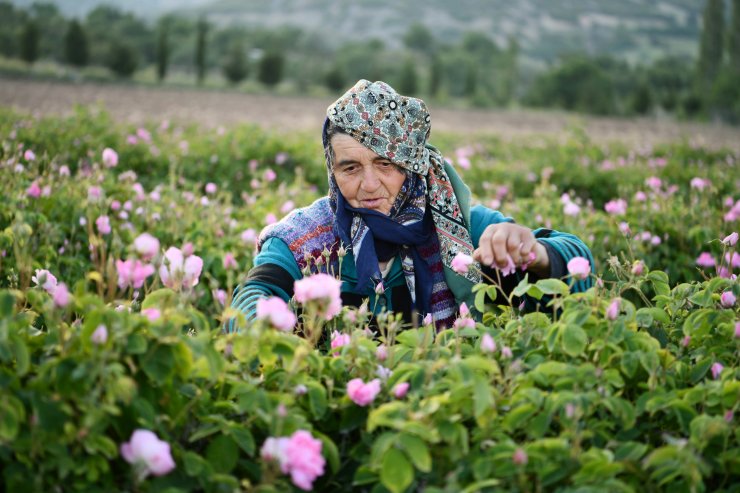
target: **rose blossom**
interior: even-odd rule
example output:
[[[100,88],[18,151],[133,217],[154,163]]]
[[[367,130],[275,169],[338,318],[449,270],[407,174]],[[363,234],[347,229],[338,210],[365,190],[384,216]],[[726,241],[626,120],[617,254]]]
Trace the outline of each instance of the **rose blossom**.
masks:
[[[724,291],[720,297],[720,301],[721,305],[725,308],[730,308],[735,305],[736,298],[732,291]]]
[[[294,485],[306,491],[312,490],[315,479],[324,474],[325,460],[321,454],[322,444],[320,440],[313,438],[309,431],[299,430],[289,437],[282,437],[278,438],[270,437],[264,442],[260,452],[262,458],[269,461],[274,460],[278,462],[283,473],[291,475],[291,480]]]
[[[715,362],[711,367],[711,372],[714,379],[715,379],[719,378],[724,367],[721,363],[717,362]]]
[[[621,298],[615,298],[610,304],[606,311],[606,315],[607,319],[611,320],[615,320],[619,314],[620,309],[621,305]]]
[[[405,397],[409,388],[409,383],[407,382],[402,382],[395,385],[392,390],[392,394],[397,398],[400,399],[404,397]]]
[[[94,344],[101,345],[107,341],[108,335],[107,327],[102,324],[97,327],[95,331],[91,334],[90,339]]]
[[[330,320],[341,312],[341,282],[328,274],[319,273],[294,282],[294,298],[300,303],[305,304],[311,301],[317,301],[320,303],[321,313],[326,320]]]
[[[494,340],[490,335],[486,333],[482,336],[480,347],[482,352],[487,353],[492,353],[496,351],[496,344]]]
[[[142,258],[142,259],[147,261],[156,256],[159,251],[160,244],[158,239],[148,233],[141,233],[134,241],[134,249]]]
[[[36,269],[35,274],[31,280],[44,289],[47,293],[52,295],[57,286],[57,280],[55,276],[45,269]]]
[[[474,262],[473,258],[469,255],[459,252],[453,259],[451,263],[451,267],[453,271],[459,274],[464,274],[468,272],[469,268]]]
[[[184,259],[182,251],[175,247],[170,247],[165,253],[165,260],[160,267],[159,272],[162,281],[165,286],[175,289],[179,289],[180,287],[191,288],[198,284],[203,264],[203,260],[199,257],[195,255],[191,255]]]
[[[737,243],[738,239],[739,236],[737,232],[733,232],[722,240],[722,243],[728,246],[733,246]]]
[[[706,268],[712,267],[716,265],[716,261],[714,257],[708,252],[702,252],[696,260],[696,263],[699,267]]]
[[[35,179],[27,189],[26,191],[26,195],[32,198],[37,198],[41,196],[42,191],[37,181]]]
[[[567,267],[569,273],[573,276],[578,279],[586,279],[590,272],[590,265],[588,260],[583,257],[578,256],[573,258],[568,262]]]
[[[347,385],[347,394],[354,403],[362,407],[366,406],[373,402],[380,390],[380,379],[377,378],[365,384],[361,378],[356,378],[349,381]]]
[[[111,229],[109,217],[105,215],[101,215],[96,219],[95,223],[99,233],[103,235],[107,235],[111,233]]]
[[[521,448],[517,448],[512,456],[512,460],[514,464],[519,465],[526,465],[528,462],[528,457],[525,451]]]
[[[134,260],[130,259],[125,261],[121,260],[116,260],[116,268],[118,276],[118,285],[120,289],[125,289],[130,286],[137,290],[142,287],[146,279],[155,272],[155,267],[149,264],[144,264],[139,260]]]
[[[217,185],[214,183],[210,182],[205,185],[205,192],[208,194],[215,194],[217,191]]]
[[[622,215],[626,214],[627,204],[625,200],[621,199],[611,200],[605,204],[605,211],[612,215]]]
[[[335,330],[331,334],[331,343],[330,345],[332,349],[337,349],[349,344],[351,341],[351,336],[348,334],[342,334]],[[334,356],[338,356],[340,354],[339,350],[332,353]]]
[[[110,148],[105,148],[102,153],[102,157],[103,163],[106,167],[110,168],[117,167],[119,159],[116,151]]]
[[[257,301],[256,308],[256,315],[258,319],[268,319],[273,326],[279,330],[288,332],[292,330],[297,320],[295,315],[288,305],[281,298],[273,296],[269,298],[261,298]]]
[[[170,472],[176,467],[170,451],[170,445],[166,442],[159,439],[153,432],[143,429],[137,429],[133,433],[129,442],[121,444],[120,448],[120,452],[123,458],[128,462],[132,464],[142,464],[146,471],[145,475],[152,474],[156,476],[161,476]]]
[[[53,291],[52,296],[55,306],[62,308],[67,306],[70,301],[70,295],[65,283],[60,282]]]
[[[161,312],[159,309],[155,308],[147,308],[142,310],[141,309],[141,314],[146,317],[149,321],[153,322],[157,320],[161,317]]]

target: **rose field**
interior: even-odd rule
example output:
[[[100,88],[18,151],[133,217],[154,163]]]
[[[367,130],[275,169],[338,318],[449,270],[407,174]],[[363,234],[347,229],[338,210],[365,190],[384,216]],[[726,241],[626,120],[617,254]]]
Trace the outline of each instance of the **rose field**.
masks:
[[[464,306],[454,327],[438,332],[429,325],[406,327],[391,313],[371,319],[367,308],[339,307],[332,281],[306,275],[289,306],[270,299],[259,305],[253,322],[229,308],[233,290],[251,268],[260,229],[326,193],[326,174],[319,133],[285,133],[244,125],[209,129],[186,122],[155,121],[138,128],[96,110],[79,109],[70,116],[40,116],[0,108],[0,455],[4,492],[364,491],[369,492],[740,492],[740,252],[740,153],[678,141],[646,147],[592,142],[585,132],[573,131],[558,139],[434,134],[432,140],[455,166],[479,202],[514,218],[520,224],[575,233],[590,246],[596,265],[570,265],[570,276],[529,283],[526,276],[507,300],[495,283],[477,285],[475,307],[484,317],[475,324]],[[547,311],[525,313],[520,298],[545,299]],[[587,275],[596,282],[588,292],[571,294],[568,286]],[[231,335],[221,328],[232,318],[241,330]]]

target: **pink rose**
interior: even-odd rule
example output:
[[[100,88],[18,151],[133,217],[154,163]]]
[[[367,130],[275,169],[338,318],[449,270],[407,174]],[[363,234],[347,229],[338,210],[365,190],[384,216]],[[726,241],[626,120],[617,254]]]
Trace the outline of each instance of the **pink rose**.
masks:
[[[728,246],[733,246],[737,243],[738,239],[739,236],[737,232],[733,232],[722,240],[722,243]]]
[[[385,345],[381,344],[376,349],[376,358],[381,361],[385,361],[387,358],[387,348]]]
[[[288,305],[280,297],[274,297],[258,299],[256,306],[256,315],[258,319],[268,319],[272,326],[279,330],[287,332],[292,330],[297,320],[295,315]]]
[[[351,336],[348,334],[342,334],[335,330],[331,334],[331,348],[334,349],[340,348],[351,343]],[[340,354],[339,350],[332,353],[334,356],[338,356]]]
[[[605,204],[605,210],[608,214],[613,215],[622,215],[626,214],[627,204],[625,200],[621,199],[611,200]]]
[[[715,379],[719,378],[724,367],[721,363],[715,362],[711,367],[711,372],[714,379]]]
[[[173,289],[187,288],[191,288],[197,285],[199,281],[199,277],[203,266],[203,262],[201,258],[195,255],[188,256],[186,260],[183,257],[183,252],[179,249],[175,247],[170,247],[165,253],[165,259],[159,270],[160,277],[164,285]]]
[[[212,183],[210,182],[205,185],[205,192],[208,194],[215,194],[217,191],[217,187],[215,183]]]
[[[578,256],[571,259],[567,264],[567,267],[569,274],[578,279],[586,279],[591,271],[589,261],[583,257]]]
[[[152,259],[159,253],[160,243],[158,239],[148,233],[141,233],[134,241],[134,249],[142,258],[142,259],[147,261]]]
[[[51,274],[48,270],[44,269],[37,269],[34,275],[31,280],[37,284],[35,285],[42,287],[47,293],[52,295],[57,286],[57,280],[55,276]]]
[[[639,261],[635,261],[633,265],[631,270],[632,274],[636,275],[637,276],[641,276],[644,272],[645,266],[643,262],[638,260]]]
[[[35,154],[32,150],[29,149],[24,152],[24,159],[27,161],[32,161],[36,159],[36,155]]]
[[[490,335],[486,333],[482,336],[480,346],[481,351],[485,353],[494,353],[497,347],[495,341]]]
[[[615,298],[610,304],[606,311],[606,315],[607,319],[611,320],[615,320],[619,314],[621,305],[621,298]]]
[[[691,337],[688,335],[686,335],[682,340],[681,344],[683,347],[687,347],[689,346],[691,341]]]
[[[116,261],[116,268],[118,276],[118,285],[120,289],[125,289],[130,286],[137,290],[142,287],[146,279],[155,272],[155,268],[149,264],[144,264],[138,260],[132,260],[130,259],[125,261],[119,260]]]
[[[474,262],[473,258],[469,255],[462,253],[458,253],[453,259],[451,263],[451,267],[453,271],[459,274],[464,274],[468,272],[469,268]]]
[[[26,191],[26,195],[32,198],[37,198],[41,196],[42,191],[37,181],[33,181]]]
[[[241,239],[244,243],[249,244],[253,244],[255,243],[257,239],[257,235],[254,229],[249,228],[241,233]]]
[[[275,172],[271,169],[268,168],[264,173],[264,179],[269,182],[271,182],[275,180],[277,176]]]
[[[141,314],[147,318],[150,322],[153,322],[157,320],[161,317],[161,311],[157,308],[148,308],[141,310]]]
[[[716,265],[716,261],[714,257],[708,252],[702,252],[696,260],[696,263],[699,267],[706,268],[712,267]]]
[[[231,252],[227,252],[224,256],[223,261],[223,267],[228,270],[231,269],[236,269],[238,268],[238,264],[234,256]]]
[[[88,188],[88,200],[90,201],[94,201],[98,200],[101,196],[102,192],[101,188],[97,186],[92,186]]]
[[[107,326],[100,324],[96,329],[91,335],[90,339],[94,344],[101,345],[107,341],[108,335]]]
[[[356,378],[349,381],[347,385],[347,394],[354,403],[362,407],[366,406],[373,402],[380,391],[380,379],[375,379],[365,384],[362,379]]]
[[[570,216],[577,216],[580,212],[580,206],[573,202],[568,202],[564,205],[563,212],[564,214]]]
[[[503,346],[501,350],[502,357],[506,358],[507,359],[511,358],[513,355],[512,350],[507,346]]]
[[[410,384],[407,382],[402,382],[395,385],[392,390],[392,393],[396,398],[401,399],[407,394]]]
[[[512,456],[512,460],[514,464],[519,465],[526,465],[528,462],[528,457],[525,451],[521,448],[517,448]]]
[[[120,448],[120,452],[123,458],[128,462],[132,464],[142,464],[146,469],[146,474],[152,474],[156,476],[160,476],[170,473],[175,467],[175,463],[171,455],[170,446],[167,442],[160,440],[153,432],[143,429],[137,429],[133,433],[129,442],[121,444]]]
[[[720,302],[723,308],[730,308],[735,305],[736,298],[732,291],[726,291],[721,294],[720,298]]]
[[[96,226],[100,234],[107,235],[111,233],[111,229],[109,217],[105,215],[97,217],[96,221]]]
[[[515,265],[511,256],[507,253],[506,257],[507,263],[507,265],[503,267],[499,267],[494,263],[495,267],[500,270],[504,277],[514,273],[516,269],[516,265]]]
[[[52,294],[52,296],[55,306],[61,308],[65,307],[69,304],[70,300],[70,295],[65,283],[62,282],[57,285]]]
[[[102,157],[103,163],[107,168],[112,168],[117,166],[119,159],[118,155],[116,151],[110,148],[105,148],[102,153]]]
[[[320,312],[326,320],[330,320],[340,313],[341,309],[341,282],[328,274],[319,273],[294,282],[294,298],[300,303],[305,304],[312,301],[318,302],[320,306]]]
[[[324,474],[325,460],[321,454],[322,444],[320,440],[313,438],[309,432],[304,430],[298,430],[290,437],[283,437],[279,438],[269,437],[264,443],[261,449],[261,457],[267,460],[275,460],[279,463],[281,471],[285,474],[289,474],[294,485],[306,491],[310,491],[316,478]]]

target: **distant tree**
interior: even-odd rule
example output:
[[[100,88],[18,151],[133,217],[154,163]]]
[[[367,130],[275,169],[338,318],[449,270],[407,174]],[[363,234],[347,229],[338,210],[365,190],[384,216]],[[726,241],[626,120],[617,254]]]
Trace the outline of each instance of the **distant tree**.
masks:
[[[328,88],[333,92],[337,92],[346,89],[345,77],[339,65],[335,63],[324,76],[324,85]]]
[[[415,95],[418,91],[418,80],[416,70],[416,62],[413,57],[408,57],[405,61],[401,68],[401,71],[399,79],[399,88],[400,93],[408,95]]]
[[[70,23],[64,40],[65,56],[66,63],[78,67],[83,67],[88,64],[89,54],[86,34],[78,21],[73,19]]]
[[[68,22],[61,12],[58,6],[51,2],[47,1],[46,2],[34,1],[28,9],[28,14],[30,18],[34,20],[36,27],[40,34],[38,49],[38,58],[51,59],[61,62],[65,62],[64,44],[65,35],[68,27]]]
[[[474,61],[470,60],[466,65],[465,75],[464,92],[465,97],[471,97],[475,95],[478,85],[478,66]]]
[[[687,62],[683,57],[673,56],[669,56],[658,60],[646,69],[646,78],[647,84],[651,89],[656,104],[660,105],[664,109],[668,111],[672,111],[676,109],[682,97],[690,90],[692,79],[690,62]]]
[[[21,59],[30,65],[34,63],[38,58],[39,50],[39,39],[40,37],[39,30],[36,24],[33,20],[28,20],[21,31],[20,46],[20,51]]]
[[[283,74],[284,57],[282,53],[276,50],[272,50],[265,53],[260,61],[258,77],[259,81],[268,86],[274,86],[282,80]]]
[[[642,82],[637,85],[637,86],[630,100],[630,110],[639,115],[645,115],[651,111],[653,104],[653,98],[650,89],[646,83]]]
[[[111,44],[107,66],[110,70],[120,77],[125,78],[131,77],[135,71],[138,63],[135,52],[131,46],[118,41],[115,41]]]
[[[201,86],[205,78],[206,70],[206,63],[207,35],[209,27],[207,21],[202,17],[197,24],[196,44],[195,55],[195,61],[197,82]]]
[[[432,97],[436,97],[440,90],[442,83],[444,72],[443,64],[441,58],[437,54],[433,54],[430,64],[429,88],[429,92]]]
[[[11,2],[0,1],[0,55],[10,58],[19,56],[19,45],[20,41],[19,28],[25,24],[26,12],[19,9],[17,11]]]
[[[519,77],[518,70],[519,45],[515,37],[510,37],[508,47],[502,61],[501,80],[501,89],[498,98],[500,103],[505,104],[509,103],[514,98]]]
[[[166,78],[167,74],[170,55],[169,38],[170,23],[167,18],[163,18],[159,23],[158,28],[158,38],[156,55],[157,63],[157,77],[159,82],[161,82]]]
[[[731,22],[729,28],[729,62],[731,70],[740,75],[740,0],[733,0],[732,5],[732,11]]]
[[[435,50],[434,42],[434,38],[430,30],[421,23],[413,23],[403,37],[403,42],[408,49],[423,53],[430,54]]]
[[[707,0],[706,6],[703,15],[703,24],[700,41],[700,50],[697,68],[698,72],[697,76],[700,88],[708,89],[716,79],[718,75],[722,64],[723,52],[723,37],[725,29],[724,20],[724,0]]]
[[[249,69],[245,52],[242,42],[234,42],[225,59],[222,68],[224,76],[233,84],[237,84],[243,80],[248,76],[248,69]]]

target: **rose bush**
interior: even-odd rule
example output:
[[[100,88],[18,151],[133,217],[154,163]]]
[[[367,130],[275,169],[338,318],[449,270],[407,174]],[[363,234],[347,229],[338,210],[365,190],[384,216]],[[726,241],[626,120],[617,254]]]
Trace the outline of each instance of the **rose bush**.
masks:
[[[37,120],[2,109],[0,173],[0,351],[0,465],[4,491],[330,491],[735,491],[740,473],[740,442],[736,416],[740,408],[740,308],[735,253],[738,223],[731,213],[739,197],[723,177],[731,156],[684,145],[646,151],[606,150],[579,140],[554,147],[484,142],[479,151],[464,153],[471,166],[463,172],[481,198],[495,194],[502,210],[524,224],[546,224],[578,234],[594,246],[596,265],[574,265],[567,278],[521,282],[512,295],[547,299],[554,313],[524,313],[504,301],[496,286],[476,286],[476,309],[484,315],[479,324],[463,309],[455,328],[436,333],[428,319],[420,328],[403,328],[392,314],[379,315],[375,333],[368,328],[368,309],[351,310],[338,304],[336,284],[305,283],[291,304],[262,304],[259,319],[249,323],[228,307],[233,289],[251,264],[256,231],[283,211],[287,190],[296,204],[310,203],[324,182],[319,145],[242,130],[204,132],[182,128],[122,129],[101,115],[83,113],[64,119]],[[536,179],[517,189],[518,175],[501,174],[501,163],[529,162]],[[567,285],[584,276],[596,276],[596,288],[572,295]],[[224,335],[221,324],[234,317],[240,333]],[[602,205],[619,198],[619,217],[610,215]],[[317,348],[297,334],[323,334]],[[491,187],[499,177],[511,180],[510,187]],[[604,153],[625,154],[624,165],[611,154],[609,167]],[[562,211],[570,203],[579,204],[575,215]],[[567,174],[575,161],[586,171]],[[702,188],[690,184],[700,176]]]

